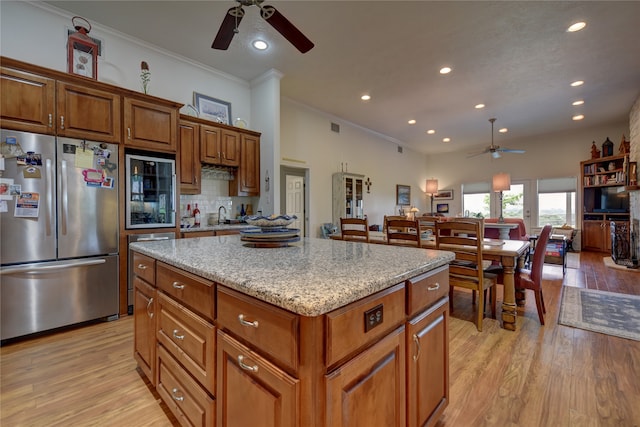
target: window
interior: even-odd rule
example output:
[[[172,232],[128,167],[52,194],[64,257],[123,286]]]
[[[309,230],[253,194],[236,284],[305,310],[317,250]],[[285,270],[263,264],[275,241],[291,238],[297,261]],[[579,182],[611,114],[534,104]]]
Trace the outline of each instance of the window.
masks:
[[[480,216],[483,217],[490,217],[490,183],[472,183],[463,185],[463,201],[462,199],[464,215],[474,217]]]
[[[566,178],[543,179],[537,180],[538,194],[538,226],[543,226],[546,224],[550,224],[554,226],[560,226],[567,224],[575,227],[576,223],[576,177]]]

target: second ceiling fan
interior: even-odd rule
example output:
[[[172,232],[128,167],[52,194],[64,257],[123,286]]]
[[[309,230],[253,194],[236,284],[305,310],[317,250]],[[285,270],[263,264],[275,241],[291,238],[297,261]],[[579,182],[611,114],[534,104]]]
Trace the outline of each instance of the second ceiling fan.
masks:
[[[494,123],[496,120],[496,118],[490,118],[489,120],[491,123],[491,144],[481,152],[472,153],[467,157],[474,157],[486,153],[490,153],[493,158],[496,159],[501,157],[501,153],[514,153],[521,154],[525,153],[525,150],[519,149],[514,149],[502,148],[494,144]]]
[[[264,0],[236,0],[238,5],[229,9],[226,14],[212,45],[213,49],[227,50],[235,34],[239,32],[238,27],[245,13],[243,7],[254,5],[260,7],[260,16],[292,44],[302,53],[306,53],[314,47],[314,44],[286,18],[277,10],[272,6],[267,5],[263,6]]]

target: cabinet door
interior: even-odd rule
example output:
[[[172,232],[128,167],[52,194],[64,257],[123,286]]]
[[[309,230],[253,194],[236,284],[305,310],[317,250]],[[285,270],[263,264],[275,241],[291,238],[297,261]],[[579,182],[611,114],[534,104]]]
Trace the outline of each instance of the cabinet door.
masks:
[[[57,82],[57,107],[56,114],[57,134],[63,136],[115,143],[119,143],[121,139],[121,114],[120,95],[103,91],[61,82]]]
[[[184,121],[180,122],[179,136],[180,164],[179,162],[180,184],[180,190],[182,194],[200,194],[201,190],[201,186],[200,177],[201,173],[200,152],[200,142],[199,125]]]
[[[449,401],[448,336],[448,298],[443,298],[435,307],[418,315],[409,322],[407,334],[407,407],[408,427],[418,427],[435,425]]]
[[[156,359],[155,332],[156,292],[154,288],[136,276],[134,279],[134,357],[142,371],[154,386],[156,385],[156,371],[155,369]]]
[[[124,98],[124,125],[125,129],[124,142],[129,146],[158,151],[171,152],[175,152],[177,145],[177,132],[178,116],[177,109],[166,106],[131,98]]]
[[[370,348],[352,359],[326,376],[326,427],[368,427],[373,426],[406,427],[405,370],[405,328],[401,327],[390,333]]]
[[[599,220],[593,221],[586,220],[583,221],[582,240],[582,249],[591,250],[602,251],[605,246],[605,234],[603,231],[603,222]]]
[[[217,427],[242,427],[258,425],[262,427],[290,427],[299,426],[299,381],[278,368],[225,333],[218,330],[217,355]]]
[[[1,128],[10,129],[45,134],[54,134],[55,83],[53,79],[8,68],[1,67],[0,91],[2,95],[0,98]]]
[[[241,134],[240,164],[237,174],[229,184],[229,196],[260,196],[260,137],[248,134]]]
[[[221,140],[222,164],[228,166],[240,166],[240,134],[236,132],[225,129],[223,129],[221,135]]]
[[[202,163],[211,164],[221,164],[222,153],[221,142],[221,129],[216,127],[211,126],[201,125],[200,128],[200,159]]]

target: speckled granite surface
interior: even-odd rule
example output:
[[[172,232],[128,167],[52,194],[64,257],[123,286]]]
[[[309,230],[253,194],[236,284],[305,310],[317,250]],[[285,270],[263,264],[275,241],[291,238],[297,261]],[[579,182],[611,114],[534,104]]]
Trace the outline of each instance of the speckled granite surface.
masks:
[[[454,258],[450,252],[314,238],[306,238],[285,248],[260,248],[246,247],[237,235],[132,243],[130,248],[169,264],[301,315],[314,316],[323,314],[447,263]]]
[[[182,228],[179,231],[187,233],[191,232],[212,231],[244,229],[256,228],[246,223],[244,224],[222,224],[210,226],[208,225],[201,225],[200,227]]]

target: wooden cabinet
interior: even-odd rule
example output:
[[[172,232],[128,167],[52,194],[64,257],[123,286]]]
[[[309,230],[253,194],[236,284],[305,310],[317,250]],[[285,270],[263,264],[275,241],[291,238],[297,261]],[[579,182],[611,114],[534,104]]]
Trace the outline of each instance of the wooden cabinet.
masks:
[[[326,426],[337,427],[360,426],[406,427],[405,386],[405,330],[404,326],[392,332],[368,349],[326,376]]]
[[[201,125],[200,130],[200,138],[201,142],[200,153],[200,159],[202,163],[217,165],[236,167],[240,165],[240,138],[239,133],[225,128],[211,125]]]
[[[201,194],[201,165],[199,153],[200,153],[200,126],[196,123],[180,120],[179,129],[179,151],[180,155],[179,164],[180,188],[181,194]]]
[[[448,298],[443,298],[434,306],[411,319],[407,327],[407,427],[418,427],[435,425],[449,402],[448,326]]]
[[[611,243],[609,227],[609,222],[601,219],[592,220],[584,219],[582,227],[582,249],[603,252],[610,252],[611,248]]]
[[[147,377],[151,383],[155,386],[157,382],[156,371],[156,317],[157,307],[155,283],[155,260],[139,253],[134,253],[133,258],[134,281],[134,358],[137,362],[141,370]]]
[[[1,89],[3,94],[2,99],[2,124],[3,128],[114,143],[119,143],[121,139],[121,97],[117,93],[62,81],[18,70],[2,67]]]
[[[232,181],[229,182],[229,196],[260,196],[260,136],[255,134],[242,133],[240,137],[241,142],[240,147],[240,163],[238,172]]]
[[[257,353],[222,331],[218,331],[217,350],[217,427],[242,427],[256,425],[268,427],[300,427],[299,400],[299,380],[292,377]]]
[[[211,230],[206,230],[208,231],[199,231],[181,232],[181,238],[189,238],[208,237],[212,237],[215,235],[215,231]]]
[[[338,172],[333,174],[332,181],[332,220],[334,225],[340,226],[340,218],[364,218],[363,195],[363,191],[364,175]]]
[[[173,103],[158,99],[146,100],[130,97],[124,97],[124,142],[128,146],[155,151],[176,152],[178,135],[178,104]]]

